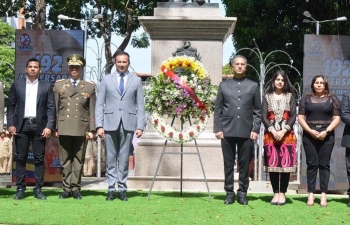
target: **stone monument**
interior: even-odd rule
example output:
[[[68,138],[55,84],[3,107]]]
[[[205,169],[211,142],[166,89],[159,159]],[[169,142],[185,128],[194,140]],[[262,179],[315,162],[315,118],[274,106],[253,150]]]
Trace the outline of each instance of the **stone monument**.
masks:
[[[151,45],[152,57],[152,75],[157,76],[161,63],[174,55],[181,48],[190,48],[195,49],[198,56],[208,72],[213,84],[218,84],[222,79],[223,44],[226,40],[233,32],[236,22],[236,17],[221,17],[218,3],[203,3],[206,1],[197,1],[193,2],[183,1],[174,1],[164,3],[157,2],[157,6],[154,10],[154,16],[145,16],[139,17],[141,24],[152,40]],[[143,137],[138,141],[138,145],[135,149],[135,176],[129,179],[129,186],[145,189],[150,187],[157,164],[165,143],[165,139],[158,134],[152,127],[148,127]],[[197,139],[199,149],[210,189],[223,191],[224,181],[224,177],[223,162],[220,141],[216,139],[213,130],[213,122],[211,118],[206,129]],[[174,190],[179,189],[180,159],[180,155],[169,155],[164,156],[161,163],[153,190]],[[206,190],[203,175],[197,155],[184,155],[183,164],[183,185],[185,190]],[[166,146],[167,151],[176,152],[180,151],[179,144],[172,142],[168,142]],[[194,142],[189,142],[184,144],[184,152],[196,152]]]

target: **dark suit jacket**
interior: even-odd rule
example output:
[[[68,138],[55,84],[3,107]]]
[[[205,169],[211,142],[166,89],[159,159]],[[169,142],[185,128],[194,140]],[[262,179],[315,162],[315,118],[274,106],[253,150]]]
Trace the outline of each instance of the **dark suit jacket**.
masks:
[[[52,85],[51,83],[42,81],[39,80],[38,87],[37,98],[36,117],[37,121],[38,133],[41,134],[45,128],[54,129],[55,127],[55,103]],[[19,132],[23,122],[25,106],[26,90],[26,79],[18,79],[12,84],[8,98],[7,117],[7,127],[15,126],[17,132]]]
[[[347,92],[343,94],[341,102],[341,119],[345,124],[343,135],[341,143],[342,148],[343,147],[350,148],[350,92]]]
[[[222,131],[225,137],[236,137],[249,138],[251,132],[259,133],[261,122],[261,101],[258,83],[245,78],[239,79],[234,78],[226,80],[220,83],[215,106],[214,115],[214,133]]]

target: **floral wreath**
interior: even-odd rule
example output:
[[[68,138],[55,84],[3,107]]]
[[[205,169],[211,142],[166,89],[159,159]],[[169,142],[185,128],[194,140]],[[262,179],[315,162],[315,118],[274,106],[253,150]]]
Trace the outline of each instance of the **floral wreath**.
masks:
[[[177,56],[170,58],[162,63],[157,77],[149,78],[148,84],[146,88],[146,109],[150,116],[149,120],[158,133],[170,141],[174,141],[178,143],[184,143],[196,139],[205,128],[208,121],[209,116],[213,111],[215,106],[215,102],[218,86],[212,85],[207,73],[201,62],[192,57],[184,56]],[[192,118],[193,122],[190,126],[185,129],[180,130],[173,126],[167,124],[167,119],[180,117],[182,125],[186,121]]]

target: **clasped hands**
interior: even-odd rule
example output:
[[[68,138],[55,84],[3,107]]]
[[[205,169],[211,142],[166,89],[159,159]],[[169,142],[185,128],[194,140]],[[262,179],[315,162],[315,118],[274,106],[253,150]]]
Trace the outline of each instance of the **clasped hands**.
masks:
[[[327,132],[326,130],[319,132],[315,130],[311,130],[311,132],[309,133],[313,138],[321,140],[325,140],[323,139],[327,136]]]
[[[288,130],[283,129],[283,130],[276,131],[276,130],[271,132],[273,136],[276,141],[281,141],[285,135],[287,131]]]

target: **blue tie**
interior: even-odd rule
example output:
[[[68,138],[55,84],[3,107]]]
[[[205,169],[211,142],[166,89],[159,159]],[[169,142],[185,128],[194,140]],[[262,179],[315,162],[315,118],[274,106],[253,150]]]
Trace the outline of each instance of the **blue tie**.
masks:
[[[125,92],[124,91],[124,74],[120,74],[120,81],[119,88],[121,93]]]

